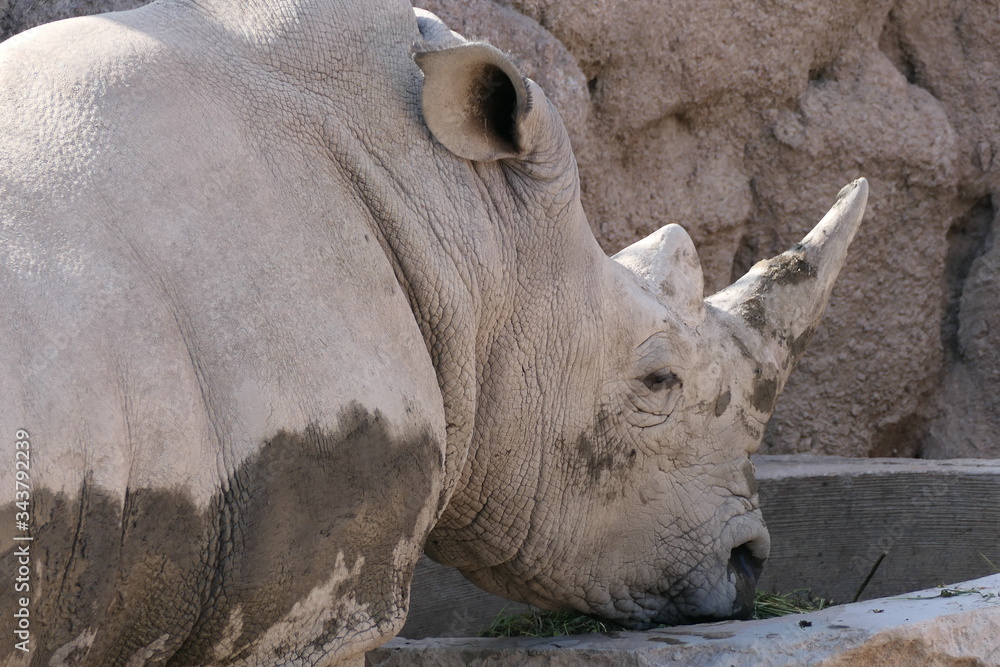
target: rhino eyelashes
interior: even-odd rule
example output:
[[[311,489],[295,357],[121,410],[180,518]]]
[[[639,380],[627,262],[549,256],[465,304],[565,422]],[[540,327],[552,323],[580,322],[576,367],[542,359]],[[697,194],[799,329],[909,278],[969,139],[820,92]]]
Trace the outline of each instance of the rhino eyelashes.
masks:
[[[677,375],[669,371],[657,371],[648,375],[642,379],[643,384],[652,391],[662,391],[671,389],[675,387],[679,388],[683,386],[683,383]]]
[[[650,373],[642,377],[631,380],[631,388],[628,393],[627,400],[633,410],[626,411],[626,420],[634,426],[644,428],[659,426],[665,422],[676,406],[682,394],[683,382],[676,374],[668,370],[661,369]]]

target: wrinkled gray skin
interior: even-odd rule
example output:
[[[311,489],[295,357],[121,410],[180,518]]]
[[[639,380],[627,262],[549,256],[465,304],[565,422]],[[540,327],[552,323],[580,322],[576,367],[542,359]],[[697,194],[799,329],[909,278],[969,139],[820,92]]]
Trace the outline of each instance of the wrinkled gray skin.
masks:
[[[864,208],[865,182],[846,187],[828,217],[794,250],[759,266],[729,289],[704,301],[698,260],[687,234],[672,225],[609,260],[598,248],[580,205],[576,166],[563,125],[540,89],[490,46],[470,44],[402,1],[160,2],[136,11],[60,22],[21,34],[0,47],[0,369],[0,426],[10,459],[2,468],[4,553],[0,567],[1,659],[6,665],[309,665],[353,662],[398,631],[405,617],[411,571],[422,548],[487,589],[546,608],[575,609],[633,627],[747,615],[768,544],[749,460],[785,380],[817,323]],[[31,653],[11,648],[20,596],[28,598]],[[14,448],[24,452],[30,504],[16,506]],[[30,545],[25,581],[17,579],[22,545]]]

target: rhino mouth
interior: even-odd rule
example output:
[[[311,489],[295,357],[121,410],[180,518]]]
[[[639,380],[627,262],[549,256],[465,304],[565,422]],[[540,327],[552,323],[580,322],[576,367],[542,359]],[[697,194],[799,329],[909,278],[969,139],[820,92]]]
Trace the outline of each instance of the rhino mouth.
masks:
[[[756,586],[764,565],[764,559],[756,556],[752,544],[748,542],[732,549],[728,565],[728,574],[730,579],[734,581],[736,592],[736,597],[733,605],[732,618],[744,620],[748,619],[753,615]]]
[[[672,599],[649,620],[616,621],[621,625],[633,630],[645,630],[660,625],[682,625],[715,622],[732,619],[749,620],[753,614],[757,583],[770,550],[770,540],[765,528],[744,514],[735,523],[741,527],[745,541],[730,549],[728,556],[720,554],[723,581],[715,589],[715,594],[705,597],[697,593],[693,595],[689,578],[694,572],[689,573],[685,583],[674,589]],[[695,586],[693,590],[704,593],[702,586]],[[756,530],[750,527],[756,523]],[[748,536],[745,531],[752,531]]]
[[[736,544],[730,551],[726,569],[727,582],[736,590],[731,609],[715,615],[720,617],[745,620],[751,618],[753,614],[757,582],[770,551],[770,538],[759,515],[759,510],[738,517],[726,527],[732,531],[730,544]]]
[[[727,559],[723,561],[723,581],[715,589],[716,593],[706,598],[692,591],[704,592],[704,588],[688,581],[675,583],[671,593],[652,594],[647,597],[640,595],[634,598],[646,611],[631,617],[607,617],[591,612],[586,615],[631,631],[643,631],[659,626],[671,626],[718,622],[724,620],[749,620],[753,614],[757,582],[762,572],[768,549],[768,538],[756,538],[732,548]]]

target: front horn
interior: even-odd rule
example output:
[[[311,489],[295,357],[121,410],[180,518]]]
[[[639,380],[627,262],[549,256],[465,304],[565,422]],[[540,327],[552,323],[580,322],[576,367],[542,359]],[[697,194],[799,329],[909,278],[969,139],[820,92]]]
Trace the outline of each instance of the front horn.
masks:
[[[845,261],[847,250],[860,224],[867,200],[868,186],[865,178],[859,178],[841,190],[832,208],[802,241],[781,255],[758,263],[740,280],[707,299],[706,303],[743,320],[747,328],[758,334],[757,339],[766,349],[753,351],[775,360],[786,376],[800,356],[823,316],[833,285]]]

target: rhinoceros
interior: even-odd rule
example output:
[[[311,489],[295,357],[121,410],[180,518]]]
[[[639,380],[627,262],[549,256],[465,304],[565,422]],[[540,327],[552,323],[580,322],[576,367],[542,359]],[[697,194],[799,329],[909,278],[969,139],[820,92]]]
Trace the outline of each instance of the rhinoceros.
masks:
[[[543,91],[497,48],[460,37],[432,15],[398,0],[169,0],[127,12],[61,21],[14,37],[0,47],[0,370],[0,431],[4,438],[0,652],[4,665],[308,665],[352,663],[399,631],[407,612],[410,578],[422,550],[487,590],[548,609],[573,609],[631,628],[747,616],[770,540],[760,513],[751,460],[785,379],[816,328],[863,211],[868,185],[855,180],[802,242],[708,299],[693,242],[681,227],[670,224],[610,258],[598,247],[580,203],[580,181],[567,133]]]

